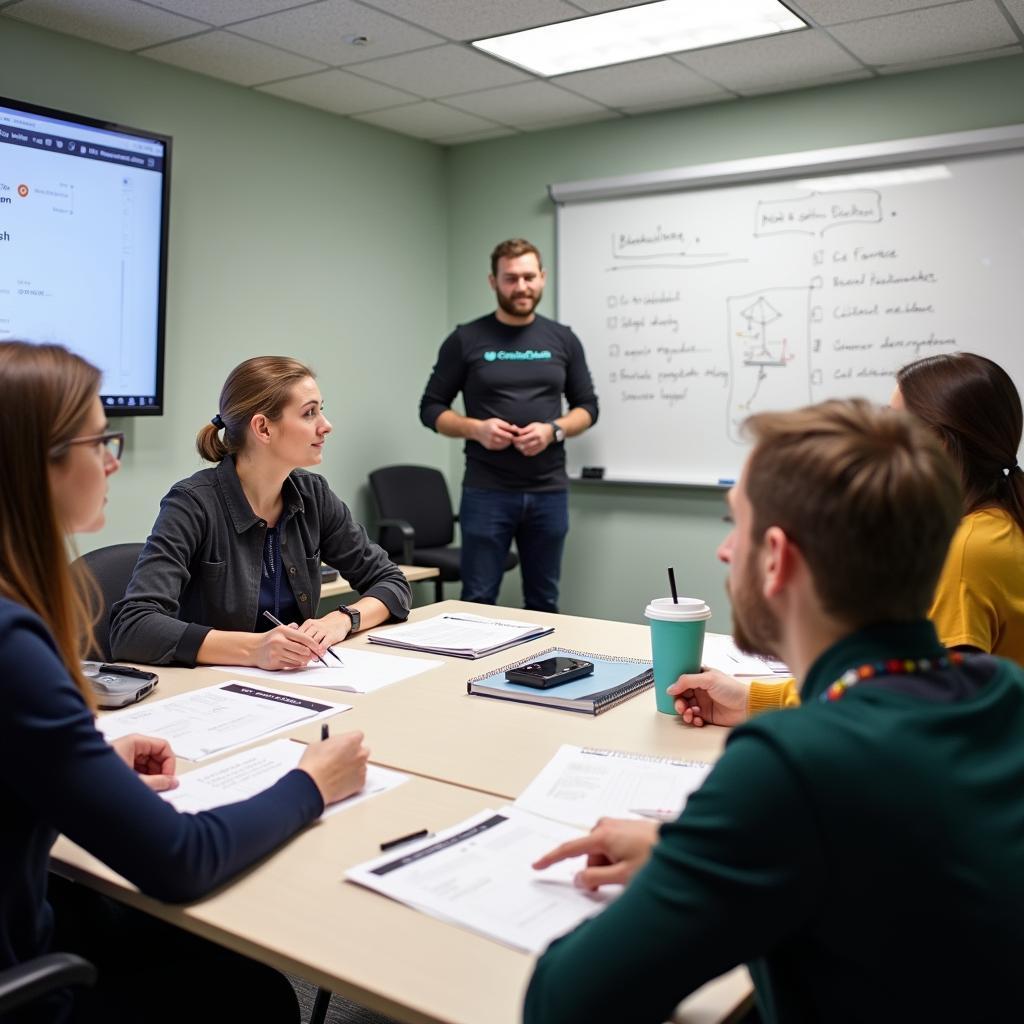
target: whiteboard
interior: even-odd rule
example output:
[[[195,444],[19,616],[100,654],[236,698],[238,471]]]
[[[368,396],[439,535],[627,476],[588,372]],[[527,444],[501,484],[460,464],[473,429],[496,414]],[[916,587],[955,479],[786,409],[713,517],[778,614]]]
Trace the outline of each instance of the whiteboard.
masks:
[[[674,185],[671,173],[615,181],[554,186],[558,232],[557,319],[570,325],[583,341],[601,406],[596,427],[567,444],[570,477],[579,478],[584,467],[599,467],[608,481],[723,485],[735,479],[748,447],[740,429],[746,416],[761,410],[792,408],[833,397],[863,396],[880,404],[889,401],[897,368],[921,356],[965,350],[987,355],[1005,368],[1020,388],[1024,370],[1024,128],[1016,127],[811,154],[685,170]]]

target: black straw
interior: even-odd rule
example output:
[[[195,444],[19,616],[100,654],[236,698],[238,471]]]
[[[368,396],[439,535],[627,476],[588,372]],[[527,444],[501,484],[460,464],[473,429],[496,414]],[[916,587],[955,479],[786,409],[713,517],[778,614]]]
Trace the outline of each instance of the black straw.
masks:
[[[675,578],[674,571],[674,567],[668,567],[668,574],[670,587],[674,604],[679,604]]]

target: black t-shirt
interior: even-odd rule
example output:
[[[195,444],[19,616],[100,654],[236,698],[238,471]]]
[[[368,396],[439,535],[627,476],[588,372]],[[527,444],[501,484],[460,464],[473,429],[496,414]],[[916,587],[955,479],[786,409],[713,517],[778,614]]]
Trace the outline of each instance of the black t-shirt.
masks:
[[[504,325],[493,313],[458,327],[443,343],[420,404],[420,417],[425,426],[434,429],[437,420],[461,390],[467,416],[478,419],[499,418],[518,426],[550,421],[564,414],[563,393],[569,408],[584,408],[596,422],[599,407],[581,343],[569,328],[538,314],[528,326]],[[564,445],[552,444],[535,457],[522,456],[513,446],[495,452],[467,439],[465,485],[504,490],[553,491],[567,488]]]

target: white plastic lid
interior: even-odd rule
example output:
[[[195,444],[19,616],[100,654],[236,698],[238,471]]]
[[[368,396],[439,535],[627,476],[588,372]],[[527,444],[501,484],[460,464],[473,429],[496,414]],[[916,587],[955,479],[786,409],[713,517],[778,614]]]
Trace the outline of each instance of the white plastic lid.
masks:
[[[645,609],[645,616],[650,619],[655,619],[663,621],[700,621],[709,619],[712,613],[710,608],[702,599],[680,597],[676,604],[671,597],[653,599]]]

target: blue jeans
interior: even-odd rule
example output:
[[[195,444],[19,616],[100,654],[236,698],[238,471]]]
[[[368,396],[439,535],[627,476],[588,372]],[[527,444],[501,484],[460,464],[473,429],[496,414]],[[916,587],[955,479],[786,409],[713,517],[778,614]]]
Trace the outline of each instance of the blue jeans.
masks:
[[[468,487],[463,487],[460,509],[462,600],[490,604],[496,603],[507,555],[514,537],[521,562],[524,604],[527,609],[557,612],[561,560],[568,528],[568,491],[544,492],[520,492]]]

